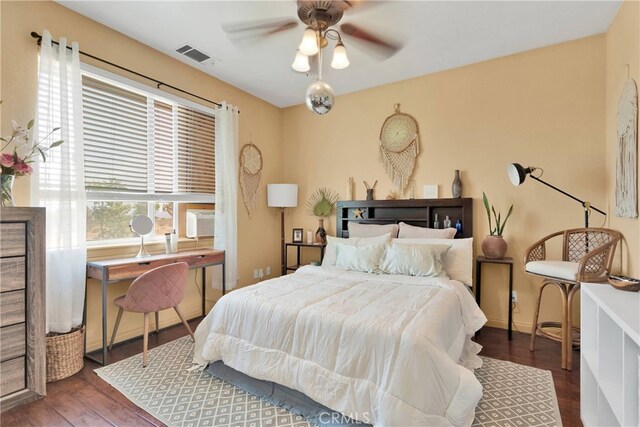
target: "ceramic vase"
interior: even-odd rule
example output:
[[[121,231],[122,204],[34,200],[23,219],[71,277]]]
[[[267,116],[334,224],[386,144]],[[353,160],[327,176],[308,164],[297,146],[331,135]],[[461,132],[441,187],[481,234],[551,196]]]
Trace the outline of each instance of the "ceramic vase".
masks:
[[[319,218],[319,226],[316,232],[316,241],[317,243],[326,244],[327,241],[326,236],[327,234],[325,229],[324,228],[324,218]]]
[[[15,203],[13,197],[13,187],[15,179],[15,175],[0,174],[0,194],[1,198],[0,202],[0,206],[5,207],[14,207]]]
[[[503,259],[507,251],[508,246],[506,242],[502,236],[493,235],[489,235],[484,238],[482,245],[482,250],[485,256],[486,257],[492,259]]]
[[[455,198],[460,198],[462,197],[462,193],[463,187],[462,182],[460,178],[460,172],[459,170],[455,170],[455,176],[452,185],[452,197]]]

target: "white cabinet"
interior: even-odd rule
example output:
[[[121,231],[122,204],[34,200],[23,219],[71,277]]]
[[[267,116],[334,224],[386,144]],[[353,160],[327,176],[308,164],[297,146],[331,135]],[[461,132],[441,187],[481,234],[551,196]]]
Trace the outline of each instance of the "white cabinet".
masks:
[[[581,385],[580,396],[581,418],[585,426],[640,426],[640,375],[639,371],[640,357],[640,293],[619,291],[606,284],[595,284],[581,283]]]

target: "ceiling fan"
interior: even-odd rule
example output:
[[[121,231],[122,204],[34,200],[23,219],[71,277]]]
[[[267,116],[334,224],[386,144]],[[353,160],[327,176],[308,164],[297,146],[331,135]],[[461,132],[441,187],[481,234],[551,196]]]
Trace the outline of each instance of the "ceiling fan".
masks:
[[[386,59],[395,54],[402,46],[398,43],[376,35],[360,26],[349,23],[339,24],[339,31],[334,28],[341,20],[345,12],[351,13],[351,11],[382,3],[378,1],[352,0],[297,0],[297,13],[299,21],[293,18],[249,21],[223,25],[223,30],[231,37],[239,37],[246,35],[257,37],[271,36],[297,27],[300,21],[306,25],[302,40],[297,50],[292,68],[299,72],[307,72],[311,70],[310,59],[317,68],[316,81],[308,88],[305,100],[307,107],[316,114],[326,114],[333,107],[334,93],[331,87],[322,80],[322,52],[328,45],[330,40],[336,41],[331,66],[335,69],[343,69],[350,66],[342,36],[346,35]]]

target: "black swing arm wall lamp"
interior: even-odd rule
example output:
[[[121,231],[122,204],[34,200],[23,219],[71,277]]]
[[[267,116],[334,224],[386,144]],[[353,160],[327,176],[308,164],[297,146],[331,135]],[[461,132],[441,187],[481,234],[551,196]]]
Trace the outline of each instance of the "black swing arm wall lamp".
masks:
[[[590,202],[582,200],[559,188],[539,178],[542,175],[536,176],[532,173],[538,170],[542,172],[542,169],[531,166],[525,168],[518,163],[511,163],[508,167],[508,175],[511,182],[514,186],[518,186],[525,182],[527,174],[533,179],[553,189],[578,202],[584,207],[584,218],[585,228],[589,228],[589,218],[591,210],[593,210],[605,216],[607,215],[605,212],[591,205]]]

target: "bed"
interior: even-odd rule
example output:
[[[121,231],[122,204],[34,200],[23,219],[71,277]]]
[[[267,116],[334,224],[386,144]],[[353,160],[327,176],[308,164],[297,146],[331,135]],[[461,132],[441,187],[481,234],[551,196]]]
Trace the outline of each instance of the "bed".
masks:
[[[293,274],[239,289],[221,298],[197,329],[194,361],[201,366],[220,363],[253,379],[270,382],[298,392],[322,406],[362,422],[382,426],[469,425],[473,419],[475,407],[482,394],[482,388],[472,372],[481,362],[477,355],[480,347],[469,339],[487,321],[465,284],[447,277],[417,277],[405,275],[371,274],[326,265],[302,267]],[[472,234],[471,199],[440,199],[432,200],[337,202],[338,236],[347,234],[350,222],[369,224],[391,224],[403,221],[425,226],[431,222],[434,212],[446,212],[454,224],[459,218],[463,223],[461,239]]]

